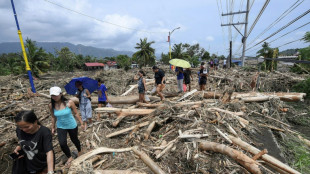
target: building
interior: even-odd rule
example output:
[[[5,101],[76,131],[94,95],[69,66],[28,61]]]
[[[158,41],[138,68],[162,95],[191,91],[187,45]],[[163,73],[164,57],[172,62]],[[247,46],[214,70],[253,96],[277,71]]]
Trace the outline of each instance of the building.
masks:
[[[103,63],[99,63],[95,62],[96,63],[85,63],[86,69],[87,70],[91,70],[104,69],[104,65],[105,66]]]
[[[104,66],[105,71],[106,70],[113,69],[117,69],[117,62],[115,61],[107,61],[105,65]]]

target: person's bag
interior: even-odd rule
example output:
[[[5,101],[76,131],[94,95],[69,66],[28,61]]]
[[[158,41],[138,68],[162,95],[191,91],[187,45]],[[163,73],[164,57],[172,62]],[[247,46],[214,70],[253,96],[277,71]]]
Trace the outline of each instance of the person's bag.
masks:
[[[109,103],[107,103],[106,107],[112,107],[110,108],[114,107]]]
[[[186,92],[187,91],[187,87],[186,84],[183,84],[183,91]]]

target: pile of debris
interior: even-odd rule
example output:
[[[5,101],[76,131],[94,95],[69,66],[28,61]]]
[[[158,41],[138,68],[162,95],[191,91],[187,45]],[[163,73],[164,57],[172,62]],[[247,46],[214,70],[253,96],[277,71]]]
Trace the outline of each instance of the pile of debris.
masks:
[[[148,95],[149,103],[138,103],[137,86],[133,79],[137,70],[131,70],[127,72],[121,70],[99,71],[95,73],[87,72],[82,72],[63,75],[59,73],[47,74],[36,80],[37,93],[33,95],[27,87],[26,77],[20,76],[3,77],[0,81],[1,85],[0,106],[0,152],[1,160],[0,169],[6,173],[10,173],[12,162],[8,159],[7,154],[11,153],[17,144],[17,139],[15,133],[15,125],[12,118],[20,111],[24,109],[33,109],[38,116],[41,123],[47,127],[51,126],[50,114],[47,107],[50,101],[48,90],[51,86],[56,85],[62,87],[74,77],[87,76],[94,78],[103,78],[108,89],[109,98],[112,108],[97,108],[96,94],[93,94],[92,102],[95,114],[101,113],[102,118],[101,122],[96,122],[84,132],[80,131],[79,138],[82,144],[84,154],[73,161],[69,169],[64,168],[65,157],[60,148],[56,137],[53,138],[54,149],[56,156],[56,168],[66,173],[232,173],[300,173],[296,170],[287,165],[286,156],[282,151],[280,141],[290,136],[299,137],[300,141],[310,147],[310,142],[301,133],[297,132],[287,120],[287,115],[297,115],[304,114],[286,102],[302,102],[306,94],[288,92],[291,86],[302,79],[286,73],[280,73],[268,74],[263,72],[258,75],[254,72],[245,72],[241,69],[235,69],[211,71],[208,78],[207,91],[198,91],[198,77],[194,75],[192,83],[192,91],[178,95],[174,72],[164,67],[167,79],[167,85],[164,91],[167,100],[161,102],[159,97]],[[145,69],[147,75],[148,91],[153,90],[153,72],[149,69]],[[265,93],[253,92],[251,84],[255,78],[255,85]],[[71,96],[67,97],[78,103],[78,99]],[[70,148],[74,151],[74,145],[68,140]],[[281,83],[280,87],[275,85],[275,83]]]

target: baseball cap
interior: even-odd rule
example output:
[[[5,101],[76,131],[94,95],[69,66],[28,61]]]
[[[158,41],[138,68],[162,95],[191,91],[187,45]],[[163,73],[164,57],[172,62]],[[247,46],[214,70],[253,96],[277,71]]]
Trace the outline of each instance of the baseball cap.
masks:
[[[50,89],[50,95],[55,95],[58,96],[61,92],[62,94],[61,88],[56,86],[52,87]]]

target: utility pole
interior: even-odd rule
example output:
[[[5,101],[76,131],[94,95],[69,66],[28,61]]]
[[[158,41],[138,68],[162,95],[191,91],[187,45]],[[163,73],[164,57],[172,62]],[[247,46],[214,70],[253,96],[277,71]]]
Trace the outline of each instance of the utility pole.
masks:
[[[232,53],[232,41],[230,41],[230,50],[229,57],[227,63],[227,68],[230,68],[231,67]]]
[[[222,16],[234,15],[239,14],[245,13],[246,14],[245,21],[245,22],[232,23],[228,24],[221,24],[221,26],[230,26],[232,25],[242,36],[243,49],[242,56],[242,66],[244,66],[245,60],[245,51],[247,35],[247,27],[248,21],[249,5],[249,0],[247,0],[247,7],[246,11],[233,12],[225,14],[222,14]],[[242,33],[234,26],[236,25],[245,25],[244,35],[242,35]],[[230,59],[231,57],[231,52],[230,54]]]
[[[242,40],[243,44],[242,57],[242,68],[245,64],[245,52],[246,46],[247,36],[247,32],[248,16],[249,12],[247,12],[246,15],[245,19],[246,23],[245,25],[244,36]],[[247,10],[245,11],[249,11],[249,0],[247,0]]]
[[[176,28],[171,31],[172,32],[169,31],[168,39],[169,45],[169,57],[171,60],[171,34],[176,30],[181,28],[179,27]]]

